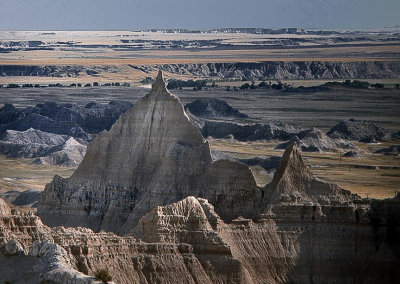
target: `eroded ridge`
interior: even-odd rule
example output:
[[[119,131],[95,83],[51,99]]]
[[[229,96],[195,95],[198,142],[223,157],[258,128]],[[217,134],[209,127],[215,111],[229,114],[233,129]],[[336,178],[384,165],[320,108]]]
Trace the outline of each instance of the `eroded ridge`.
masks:
[[[190,121],[177,97],[169,93],[160,72],[150,92],[116,122],[109,132],[103,132],[89,145],[86,156],[74,174],[67,180],[56,175],[43,192],[38,212],[44,223],[51,226],[89,227],[83,228],[46,227],[36,215],[30,230],[11,221],[4,222],[3,239],[0,247],[5,247],[11,239],[17,240],[24,249],[36,240],[53,242],[64,248],[74,270],[91,275],[98,266],[106,266],[120,283],[128,282],[247,283],[379,282],[394,283],[400,276],[397,268],[399,260],[399,228],[400,204],[399,198],[380,201],[363,199],[336,185],[324,182],[313,176],[305,165],[299,148],[293,143],[286,149],[272,182],[263,188],[257,187],[250,169],[243,164],[226,160],[212,161],[208,144]],[[8,207],[0,204],[4,216],[13,215]],[[38,228],[45,233],[36,234]]]

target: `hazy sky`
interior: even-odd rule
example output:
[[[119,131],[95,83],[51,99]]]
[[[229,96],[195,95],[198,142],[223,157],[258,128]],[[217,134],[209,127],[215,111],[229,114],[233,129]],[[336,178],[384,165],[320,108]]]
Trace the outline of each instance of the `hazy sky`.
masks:
[[[178,28],[201,29],[224,27],[262,27],[266,28],[295,27],[336,29],[349,28],[370,28],[400,25],[400,0],[146,0],[11,0],[0,0],[0,30],[130,30],[150,28]]]

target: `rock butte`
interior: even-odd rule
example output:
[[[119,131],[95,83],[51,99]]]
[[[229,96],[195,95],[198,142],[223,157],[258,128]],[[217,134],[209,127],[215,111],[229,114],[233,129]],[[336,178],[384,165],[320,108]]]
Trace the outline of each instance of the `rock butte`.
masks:
[[[230,220],[239,216],[255,218],[257,214],[254,210],[261,199],[261,193],[248,167],[237,162],[223,161],[212,162],[209,146],[195,126],[190,121],[177,97],[168,93],[161,71],[152,87],[151,92],[135,104],[133,108],[121,116],[109,131],[100,133],[88,147],[86,155],[75,173],[68,179],[57,177],[47,186],[42,196],[38,214],[47,225],[86,226],[96,231],[103,230],[124,233],[132,232],[141,217],[156,206],[170,204],[191,195],[208,199],[215,207],[219,215],[225,220]]]
[[[120,118],[109,131],[100,134],[89,144],[86,156],[74,174],[68,180],[57,176],[43,191],[38,213],[46,225],[36,216],[13,210],[0,198],[0,280],[18,282],[18,275],[30,275],[33,283],[44,280],[74,283],[88,283],[96,269],[107,268],[116,283],[328,283],[395,283],[399,278],[400,245],[399,238],[400,195],[393,199],[379,201],[362,199],[335,185],[326,183],[314,177],[305,165],[298,148],[293,144],[286,149],[272,182],[263,188],[257,187],[250,169],[241,163],[223,160],[212,162],[209,147],[195,127],[191,124],[178,99],[167,91],[161,72],[153,85],[151,92]],[[90,228],[50,227],[54,225]],[[96,232],[101,230],[113,232]]]

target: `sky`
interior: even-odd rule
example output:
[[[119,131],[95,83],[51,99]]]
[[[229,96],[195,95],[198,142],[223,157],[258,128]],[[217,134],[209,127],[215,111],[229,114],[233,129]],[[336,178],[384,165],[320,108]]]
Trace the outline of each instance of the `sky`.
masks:
[[[135,30],[155,28],[174,28],[203,29],[227,27],[253,27],[270,28],[293,27],[324,29],[363,29],[389,27],[400,25],[400,0],[31,0],[0,0],[0,30]]]

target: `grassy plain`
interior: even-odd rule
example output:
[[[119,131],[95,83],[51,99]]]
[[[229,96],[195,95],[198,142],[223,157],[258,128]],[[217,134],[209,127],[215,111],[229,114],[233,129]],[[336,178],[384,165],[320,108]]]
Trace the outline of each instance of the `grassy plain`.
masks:
[[[176,33],[120,31],[92,32],[81,31],[29,32],[15,32],[0,31],[0,65],[79,66],[91,67],[96,66],[108,67],[97,74],[95,79],[99,82],[124,81],[137,84],[140,80],[150,75],[145,72],[132,68],[128,65],[143,65],[193,63],[228,62],[294,61],[330,61],[343,62],[366,61],[398,61],[400,57],[400,37],[395,33],[373,33],[355,34],[338,32],[330,35],[300,34],[259,34],[237,33]],[[12,83],[60,83],[93,82],[95,77],[82,75],[69,77],[39,77],[37,82],[28,76],[22,76],[18,78],[0,78],[0,84]],[[30,41],[40,41],[37,47],[27,47]],[[193,77],[182,74],[185,78]],[[1,48],[7,51],[1,52]]]
[[[338,153],[311,153],[303,152],[302,154],[306,164],[314,175],[323,180],[338,184],[343,188],[347,189],[363,197],[376,198],[389,198],[394,197],[395,193],[400,191],[400,156],[377,155],[372,153],[376,148],[385,147],[385,143],[378,145],[366,146],[361,143],[358,145],[363,151],[360,158],[352,158],[340,157]],[[271,156],[282,156],[284,150],[278,150],[274,149],[277,143],[271,142],[242,142],[220,139],[208,139],[211,148],[227,153],[238,158],[245,158],[260,157],[267,158]],[[259,167],[253,167],[252,170],[257,182],[258,186],[264,186],[272,180],[272,176],[268,174]]]

